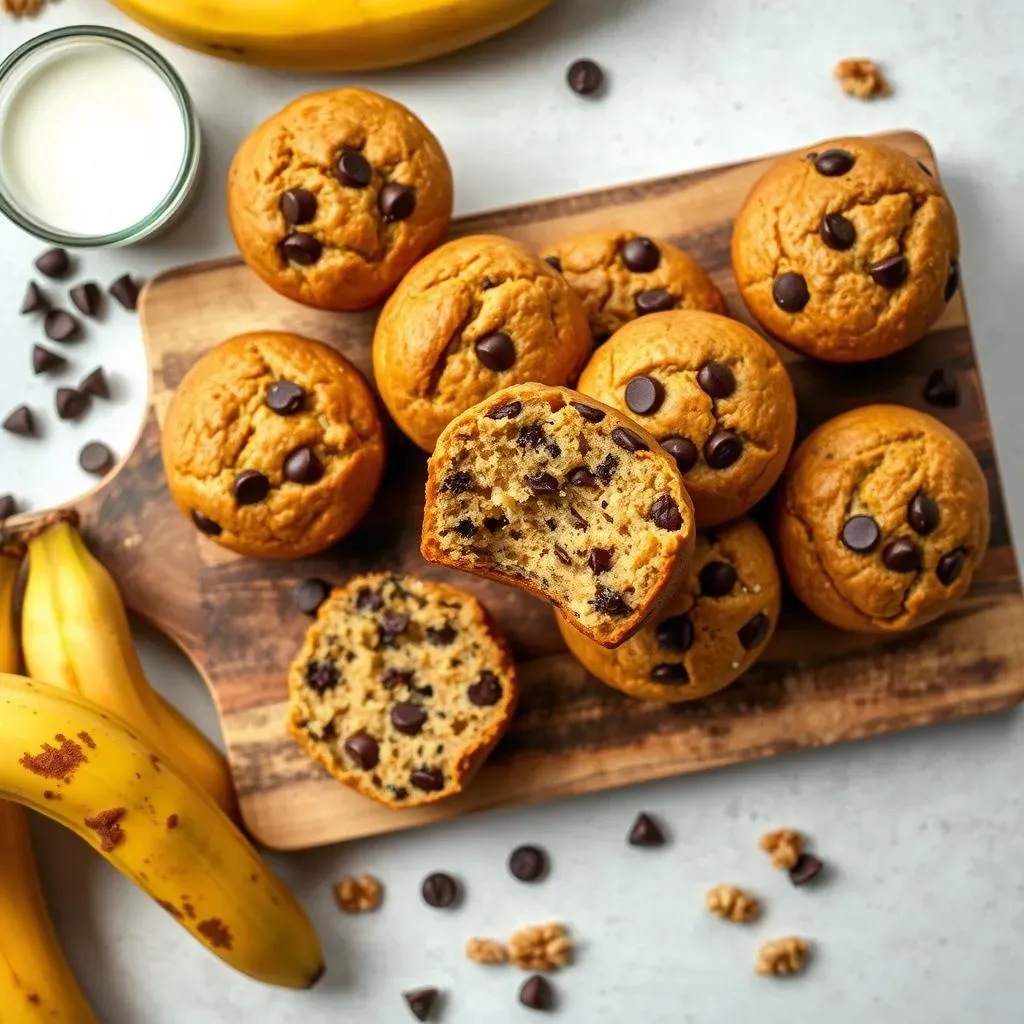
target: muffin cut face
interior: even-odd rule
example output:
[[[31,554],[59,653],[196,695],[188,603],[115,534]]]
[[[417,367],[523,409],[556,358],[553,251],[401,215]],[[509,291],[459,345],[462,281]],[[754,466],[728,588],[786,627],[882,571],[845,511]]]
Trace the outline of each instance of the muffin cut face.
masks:
[[[693,509],[674,460],[628,418],[569,389],[529,384],[503,390],[460,416],[444,431],[430,461],[422,549],[427,559],[505,582],[551,601],[573,626],[604,647],[615,647],[634,633],[687,569],[694,542]]]
[[[289,675],[290,706],[287,730],[303,749],[338,779],[363,794],[395,808],[419,806],[460,792],[509,724],[518,692],[513,664],[504,643],[483,607],[470,595],[448,586],[405,576],[374,574],[354,578],[323,604]]]

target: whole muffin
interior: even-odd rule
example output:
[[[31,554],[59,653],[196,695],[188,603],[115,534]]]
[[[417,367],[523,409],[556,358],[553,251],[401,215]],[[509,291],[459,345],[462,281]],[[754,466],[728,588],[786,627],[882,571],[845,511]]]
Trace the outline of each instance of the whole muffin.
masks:
[[[643,236],[634,231],[611,230],[585,233],[567,238],[542,250],[541,256],[563,275],[583,303],[595,340],[601,343],[626,323],[646,314],[674,309],[694,309],[723,314],[727,311],[723,296],[699,264],[679,248],[665,241]]]
[[[626,325],[596,351],[579,379],[579,390],[636,418],[675,458],[695,507],[698,526],[713,526],[742,515],[767,494],[784,469],[796,432],[796,402],[788,373],[772,347],[746,325],[718,315],[696,311],[676,311],[647,316]]]
[[[731,260],[740,292],[753,317],[773,336],[809,356],[834,362],[856,362],[885,356],[911,345],[925,333],[957,289],[959,247],[955,214],[938,181],[918,162],[898,149],[863,138],[840,138],[780,158],[755,185],[734,223]]]
[[[581,634],[556,613],[559,629],[572,654],[593,674],[608,685],[638,699],[668,703],[695,700],[723,689],[744,673],[765,649],[779,619],[781,586],[778,570],[769,542],[761,530],[746,517],[713,531],[698,531],[692,570],[679,590],[639,632],[615,650],[603,648]]]
[[[875,405],[852,410],[823,424],[802,443],[789,465],[779,497],[777,528],[781,561],[794,592],[817,616],[846,630],[875,633],[906,630],[934,620],[967,592],[974,572],[985,552],[989,536],[989,501],[986,481],[978,462],[962,438],[927,414],[899,406]]]
[[[239,554],[271,558],[295,558],[318,552],[338,541],[354,527],[369,508],[383,471],[385,456],[384,432],[372,393],[357,369],[335,350],[319,342],[280,332],[256,332],[232,338],[212,349],[193,365],[175,392],[165,418],[162,439],[164,469],[172,497],[202,533]]]
[[[453,189],[451,170],[438,140],[410,111],[395,101],[361,88],[343,88],[309,94],[294,101],[254,130],[237,150],[228,177],[228,211],[232,231],[245,262],[272,288],[293,300],[325,310],[360,310],[383,301],[413,264],[443,240],[452,215]]]
[[[383,308],[373,339],[374,376],[383,399],[400,429],[425,451],[432,451],[440,433],[452,419],[491,394],[512,384],[531,382],[562,386],[574,381],[593,347],[581,302],[558,273],[519,244],[498,236],[468,236],[447,243],[422,260],[404,279]]]

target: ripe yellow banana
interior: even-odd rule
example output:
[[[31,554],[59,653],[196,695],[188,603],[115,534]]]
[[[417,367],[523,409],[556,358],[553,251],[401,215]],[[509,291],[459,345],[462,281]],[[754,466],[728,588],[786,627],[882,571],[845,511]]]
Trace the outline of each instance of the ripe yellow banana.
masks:
[[[309,988],[322,974],[322,955],[317,936],[305,913],[244,837],[203,790],[191,782],[126,723],[83,697],[18,676],[0,674],[0,797],[22,803],[71,828],[161,905],[178,923],[230,966],[266,983],[292,988]]]
[[[66,962],[50,921],[32,854],[26,810],[17,804],[0,800],[0,1024],[98,1024]],[[19,653],[13,613],[14,591],[20,563],[15,554],[0,547],[0,672],[16,672],[19,664]]]
[[[390,67],[423,61],[476,43],[523,22],[549,4],[552,0],[111,0],[117,8],[152,31],[176,43],[214,55],[251,64],[301,71],[351,71]]]
[[[223,755],[197,728],[153,690],[145,676],[132,639],[129,622],[117,585],[105,567],[89,552],[74,524],[62,520],[29,540],[29,569],[22,609],[22,644],[28,676],[82,695],[126,720],[186,774],[202,785],[227,813],[234,814],[235,800],[229,771]]]

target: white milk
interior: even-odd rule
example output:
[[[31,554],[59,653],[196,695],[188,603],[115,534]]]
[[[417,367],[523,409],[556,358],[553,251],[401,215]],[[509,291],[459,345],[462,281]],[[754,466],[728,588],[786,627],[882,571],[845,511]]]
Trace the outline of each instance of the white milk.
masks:
[[[27,73],[3,112],[0,127],[0,170],[14,199],[31,217],[60,231],[80,235],[104,235],[130,228],[151,214],[172,189],[183,162],[186,149],[185,119],[169,86],[156,70],[129,50],[102,42],[85,41],[57,52]]]

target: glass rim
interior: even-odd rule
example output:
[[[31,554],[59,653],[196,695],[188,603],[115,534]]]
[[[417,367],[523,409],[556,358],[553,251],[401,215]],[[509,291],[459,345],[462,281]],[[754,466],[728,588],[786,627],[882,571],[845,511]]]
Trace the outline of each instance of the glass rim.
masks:
[[[35,218],[17,203],[3,176],[0,164],[0,212],[20,228],[47,242],[77,248],[92,248],[118,245],[147,237],[174,215],[188,195],[197,173],[200,147],[200,130],[193,102],[181,78],[170,62],[145,41],[119,29],[100,25],[82,24],[53,29],[32,38],[15,49],[0,64],[0,93],[10,77],[27,59],[56,44],[70,40],[95,40],[129,50],[152,67],[162,78],[177,102],[185,131],[185,144],[181,162],[172,184],[157,206],[143,218],[124,228],[104,234],[76,234],[62,231],[53,225]]]

